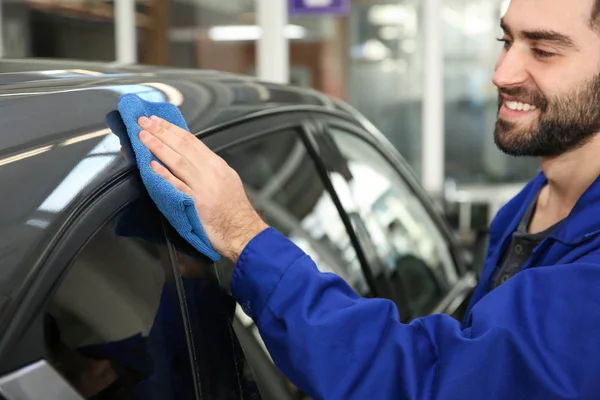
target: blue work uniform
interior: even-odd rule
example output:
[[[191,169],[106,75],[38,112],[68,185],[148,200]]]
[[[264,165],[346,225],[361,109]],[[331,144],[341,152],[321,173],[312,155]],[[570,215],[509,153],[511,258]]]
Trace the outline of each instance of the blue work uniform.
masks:
[[[596,181],[582,196],[568,217],[537,245],[518,273],[492,291],[492,281],[501,257],[529,206],[546,182],[545,176],[540,174],[498,213],[491,226],[489,251],[482,275],[462,323],[446,315],[435,315],[419,318],[408,324],[400,323],[395,304],[388,300],[361,298],[340,278],[332,274],[320,273],[313,261],[287,238],[270,228],[253,239],[242,253],[234,272],[231,285],[233,294],[246,313],[254,319],[275,362],[294,384],[315,399],[339,400],[366,399],[485,399],[489,400],[522,399],[600,399],[600,180]]]

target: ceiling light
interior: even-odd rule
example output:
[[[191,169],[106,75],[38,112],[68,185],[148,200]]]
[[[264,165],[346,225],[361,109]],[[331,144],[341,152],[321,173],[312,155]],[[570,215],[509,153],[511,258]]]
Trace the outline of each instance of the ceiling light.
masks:
[[[463,33],[465,35],[472,36],[484,34],[492,30],[493,27],[490,21],[491,9],[485,5],[475,4],[470,4],[465,9],[460,12],[448,6],[443,6],[441,15],[444,22]]]
[[[415,52],[417,48],[417,44],[415,40],[411,39],[406,39],[402,41],[401,48],[404,53],[409,54],[410,54]]]
[[[262,30],[259,26],[253,25],[241,25],[237,26],[220,26],[209,28],[209,37],[214,41],[247,41],[258,40],[262,35]],[[284,29],[284,33],[287,39],[302,39],[306,37],[306,29],[297,25],[287,25]]]
[[[379,31],[379,35],[382,39],[387,40],[393,40],[399,37],[400,35],[400,29],[396,26],[383,26]]]
[[[408,24],[412,25],[417,16],[415,8],[411,6],[390,4],[386,5],[376,5],[371,7],[368,14],[368,21],[374,25],[387,25]]]
[[[362,51],[363,57],[368,60],[375,61],[380,61],[384,59],[388,56],[390,52],[388,47],[387,47],[381,42],[377,40],[369,40],[363,44]]]

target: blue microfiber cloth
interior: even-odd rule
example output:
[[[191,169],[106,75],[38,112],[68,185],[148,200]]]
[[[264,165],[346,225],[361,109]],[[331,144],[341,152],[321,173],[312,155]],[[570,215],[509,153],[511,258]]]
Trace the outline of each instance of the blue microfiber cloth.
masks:
[[[142,180],[150,196],[160,211],[180,235],[184,239],[197,250],[215,262],[220,259],[219,255],[211,245],[197,214],[193,199],[189,196],[178,190],[174,186],[159,175],[153,172],[150,165],[151,160],[158,160],[141,142],[138,137],[141,130],[137,121],[142,116],[150,117],[154,115],[164,119],[184,129],[189,130],[183,117],[175,105],[163,102],[158,103],[146,101],[134,94],[126,94],[119,99],[118,110],[107,115],[106,121],[113,133],[117,135],[130,161],[135,160],[141,175]],[[155,243],[160,240],[162,233],[155,227],[144,232],[144,221],[132,215],[125,215],[121,221],[117,221],[117,234],[124,236],[134,236],[144,238]]]

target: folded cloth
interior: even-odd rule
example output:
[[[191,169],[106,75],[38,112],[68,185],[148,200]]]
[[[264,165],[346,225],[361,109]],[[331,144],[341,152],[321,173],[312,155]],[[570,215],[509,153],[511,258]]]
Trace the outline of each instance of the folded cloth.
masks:
[[[135,160],[143,182],[150,196],[160,211],[180,235],[184,239],[198,251],[214,261],[218,261],[220,257],[210,243],[196,211],[194,200],[188,195],[178,190],[170,183],[151,169],[150,162],[154,160],[160,162],[139,140],[140,128],[137,121],[142,116],[150,117],[154,115],[164,119],[184,129],[189,130],[183,117],[177,107],[169,103],[158,103],[145,101],[136,95],[126,93],[118,102],[118,112],[111,113],[107,116],[106,121],[113,133],[117,135],[130,161]],[[117,226],[123,236],[127,236],[127,229],[132,229],[133,233],[137,229],[125,223]],[[151,236],[155,236],[156,232],[147,232]],[[131,218],[129,224],[137,219]],[[142,236],[137,233],[130,236]]]

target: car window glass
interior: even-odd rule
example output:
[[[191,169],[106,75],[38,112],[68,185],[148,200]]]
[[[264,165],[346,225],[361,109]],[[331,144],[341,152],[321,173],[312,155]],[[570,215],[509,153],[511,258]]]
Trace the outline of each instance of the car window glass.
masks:
[[[160,228],[160,217],[157,212],[149,213],[144,212],[154,208],[146,198],[127,208],[94,235],[76,258],[45,309],[45,343],[51,363],[85,399],[159,399],[164,400],[195,399],[196,387],[176,288],[173,282],[172,267],[166,254],[166,244]]]
[[[365,141],[356,136],[336,127],[328,127],[327,136],[319,148],[327,154],[324,158],[331,173],[331,179],[343,205],[350,214],[359,216],[372,242],[379,261],[374,276],[387,275],[395,291],[403,293],[412,317],[424,315],[431,311],[457,280],[456,270],[445,240],[418,198],[398,173],[380,153]]]
[[[250,362],[250,366],[256,377],[256,382],[262,395],[263,400],[296,400],[296,396],[290,397],[294,391],[289,381],[274,365],[274,363],[262,338],[257,327],[251,319],[238,307],[236,310],[236,319],[233,324],[234,329],[243,348],[245,354]]]
[[[270,225],[285,235],[312,257],[321,272],[335,273],[345,279],[354,290],[366,297],[370,292],[355,251],[338,211],[331,197],[325,188],[312,159],[308,153],[299,135],[299,131],[290,129],[263,136],[250,142],[227,149],[219,154],[239,173],[253,204]],[[293,399],[309,399],[303,393],[280,374],[280,380]],[[245,328],[249,330],[259,346],[267,351],[255,325],[246,317],[241,317]],[[233,267],[230,262],[224,261],[217,266],[219,270]]]
[[[169,240],[172,245],[174,260],[180,279],[179,283],[184,294],[185,304],[193,345],[192,353],[198,369],[200,380],[200,391],[203,399],[238,400],[261,400],[259,390],[241,347],[232,329],[232,321],[235,315],[236,302],[223,288],[219,282],[215,265],[211,260],[196,251],[169,226],[167,232]]]
[[[253,141],[228,149],[220,154],[240,175],[253,204],[269,224],[285,235],[312,257],[321,271],[334,273],[345,279],[358,293],[366,295],[369,290],[354,249],[339,213],[318,174],[313,162],[297,132],[293,130],[287,130],[267,135]]]

